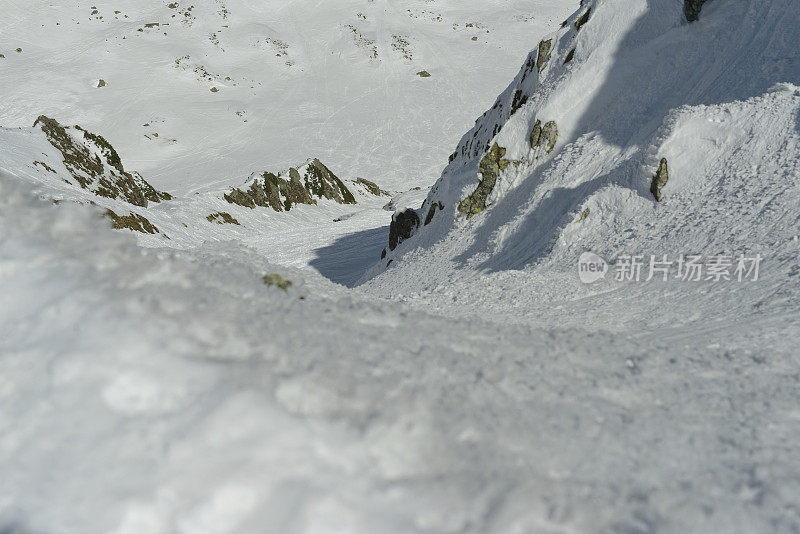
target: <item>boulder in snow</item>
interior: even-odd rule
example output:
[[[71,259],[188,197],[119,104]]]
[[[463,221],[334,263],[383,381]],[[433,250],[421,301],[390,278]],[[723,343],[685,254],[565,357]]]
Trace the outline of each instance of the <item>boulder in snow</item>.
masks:
[[[667,184],[669,177],[667,160],[666,158],[662,158],[658,169],[652,180],[650,190],[657,202],[661,202],[661,190]]]

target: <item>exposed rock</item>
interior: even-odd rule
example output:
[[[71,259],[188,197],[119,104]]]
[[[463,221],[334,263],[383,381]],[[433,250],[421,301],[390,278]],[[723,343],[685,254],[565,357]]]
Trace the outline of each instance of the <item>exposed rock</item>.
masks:
[[[341,204],[356,204],[355,198],[342,181],[316,158],[306,167],[304,178],[305,184],[305,189],[313,196],[333,200]]]
[[[440,202],[437,202],[432,204],[426,216],[424,224],[426,226],[431,223],[435,215],[437,209],[440,211],[444,209],[444,205]]]
[[[575,23],[575,28],[579,31],[583,25],[584,25],[589,21],[591,14],[592,9],[590,7]]]
[[[530,140],[531,149],[536,149],[541,147],[545,147],[545,151],[549,154],[554,148],[558,138],[558,131],[557,124],[553,121],[549,121],[543,127],[540,120],[537,120],[531,133]]]
[[[658,169],[652,180],[650,190],[657,202],[660,202],[662,197],[661,192],[662,188],[666,186],[669,178],[667,160],[666,158],[662,158]]]
[[[428,71],[424,70],[417,73],[418,76],[424,78],[431,77],[431,75]]]
[[[385,247],[382,251],[381,255],[381,259],[384,259],[386,257],[387,253],[387,251]]]
[[[277,287],[285,291],[294,284],[291,281],[285,278],[278,274],[271,274],[263,276],[263,282],[268,286],[273,287]]]
[[[101,79],[99,79],[96,85],[97,88],[101,88],[106,86],[107,84],[105,80]]]
[[[73,128],[60,125],[56,120],[41,115],[33,125],[40,127],[47,138],[48,142],[62,154],[64,166],[81,188],[88,189],[98,196],[126,201],[137,206],[146,207],[149,201],[158,202],[172,198],[169,194],[157,191],[136,172],[131,173],[126,171],[118,154],[111,144],[100,135],[93,134],[77,126]]]
[[[506,149],[498,146],[496,142],[490,150],[482,159],[479,166],[482,178],[475,191],[461,202],[458,206],[459,211],[466,214],[468,219],[486,209],[486,201],[493,190],[500,173],[510,165],[510,161],[505,159]]]
[[[590,210],[591,209],[587,208],[582,211],[582,212],[579,218],[576,222],[580,223],[584,221],[589,217],[590,213]]]
[[[370,181],[363,178],[356,178],[356,184],[362,185],[369,193],[375,196],[391,196],[391,194],[379,188],[379,186],[373,182]]]
[[[528,101],[529,97],[520,90],[516,90],[513,95],[511,107],[511,115],[514,115],[518,109],[524,105]]]
[[[158,228],[153,225],[146,217],[133,213],[121,216],[108,208],[105,215],[112,220],[112,228],[117,229],[126,229],[143,233],[154,234],[159,232]]]
[[[253,199],[250,195],[239,189],[235,188],[228,193],[223,195],[223,197],[227,202],[249,208],[255,209],[256,205]]]
[[[310,190],[303,185],[299,172],[293,168],[289,170],[289,182],[279,178],[279,184],[280,192],[284,198],[284,208],[288,212],[294,204],[315,204],[318,202],[312,198]]]
[[[574,59],[574,54],[575,56],[576,49],[572,49],[567,55],[564,61],[564,64],[566,64],[570,62]]]
[[[240,223],[227,212],[218,212],[209,215],[205,218],[210,222],[215,222],[218,224],[231,224],[240,225]]]
[[[407,209],[394,214],[390,225],[389,250],[393,250],[401,243],[412,236],[415,231],[420,227],[420,220],[418,215],[414,209]]]
[[[298,169],[292,168],[288,172],[288,180],[284,177],[268,172],[252,176],[252,182],[247,190],[235,188],[223,196],[230,203],[254,209],[258,206],[263,207],[270,207],[276,211],[288,211],[296,204],[312,205],[317,203],[316,198],[332,200],[341,204],[356,204],[355,198],[346,185],[316,158]],[[379,191],[376,185],[371,182],[362,179],[362,185],[369,184]]]
[[[687,21],[692,22],[697,21],[699,17],[702,7],[706,0],[684,0],[684,11]]]
[[[537,62],[537,69],[540,73],[550,60],[552,47],[552,39],[547,40],[542,40],[539,45],[538,51]]]

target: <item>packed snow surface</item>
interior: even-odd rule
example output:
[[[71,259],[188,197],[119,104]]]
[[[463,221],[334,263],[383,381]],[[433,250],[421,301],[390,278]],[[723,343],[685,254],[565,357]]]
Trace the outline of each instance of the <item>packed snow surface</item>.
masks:
[[[451,1],[275,2],[227,1],[143,3],[98,1],[48,4],[0,1],[3,21],[0,127],[0,534],[425,533],[798,533],[800,526],[800,35],[798,0],[709,0],[697,22],[687,24],[679,0],[517,1],[466,6]],[[106,136],[131,168],[176,198],[141,208],[68,184],[68,169],[33,121],[43,112]],[[281,213],[229,204],[221,195],[253,173],[295,166],[316,156],[349,183],[363,175],[392,193],[382,198],[356,189],[357,205],[322,202]],[[456,206],[476,189],[482,157],[497,142],[508,162],[487,199],[486,210],[468,219]],[[437,202],[435,215],[383,259],[392,211],[415,207],[422,221]],[[149,235],[111,229],[104,210],[145,215],[160,231]],[[550,153],[529,143],[536,121],[558,123],[559,137]],[[649,187],[662,157],[668,161],[670,178],[657,203]],[[228,211],[240,224],[217,224],[205,219],[212,211]],[[274,272],[293,282],[286,290],[263,283]],[[539,40],[551,40],[549,59],[537,66]],[[697,280],[685,270],[693,256],[704,269]],[[580,271],[580,259],[606,271]]]

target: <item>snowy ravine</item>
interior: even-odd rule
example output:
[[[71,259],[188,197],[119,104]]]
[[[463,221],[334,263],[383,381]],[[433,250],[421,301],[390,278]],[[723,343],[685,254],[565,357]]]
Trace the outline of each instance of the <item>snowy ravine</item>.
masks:
[[[0,60],[21,82],[0,81],[12,96],[0,108],[0,131],[0,534],[585,534],[800,533],[800,54],[798,0],[709,0],[690,25],[678,0],[523,1],[471,9],[447,0],[417,2],[347,1],[347,21],[332,4],[240,0],[142,5],[133,2],[82,4],[80,20],[69,6],[35,6],[53,40],[35,43],[34,18],[15,3],[0,1],[15,22],[7,35],[32,41]],[[127,166],[175,197],[141,206],[69,183],[69,168],[29,117],[44,112],[109,136]],[[349,184],[366,169],[394,198],[358,193],[356,206],[321,201],[285,212],[229,204],[222,194],[254,172],[285,167],[319,155]],[[480,104],[476,95],[495,85],[488,58],[461,56],[464,46],[500,46],[503,58],[522,34],[535,49],[509,87],[463,138],[436,184],[430,170],[443,167],[454,147],[436,146]],[[91,62],[78,55],[54,71],[53,107],[33,110],[48,96],[42,58],[60,49],[53,62],[84,49],[104,51],[110,41],[118,65],[131,49],[130,70],[120,69],[96,100],[79,86]],[[730,258],[729,278],[690,280],[648,272],[648,262],[692,255]],[[320,83],[282,101],[298,113],[260,101],[276,88],[245,90],[258,74],[290,85],[306,78]],[[419,90],[390,90],[397,80],[431,81],[448,76],[431,98],[438,130],[427,133]],[[106,209],[146,216],[161,230],[150,235],[112,229]],[[165,118],[163,128],[180,133],[146,139],[106,116],[123,120]],[[578,261],[586,251],[609,261],[604,278],[581,283]],[[163,76],[187,49],[204,60],[154,82],[145,76],[154,57]],[[390,251],[388,220],[395,207],[394,238],[402,215],[420,221]],[[643,256],[641,281],[615,278],[626,254]],[[473,75],[479,80],[463,109],[441,105]],[[385,86],[359,101],[348,83],[365,84],[380,70]],[[650,186],[664,157],[670,177],[656,202]],[[734,273],[739,257],[760,259],[758,273]],[[219,120],[222,142],[198,127],[209,117]],[[213,94],[194,68],[214,64]],[[219,224],[206,217],[222,209],[242,224]],[[360,124],[379,100],[388,90],[385,110]],[[404,58],[397,33],[409,36],[413,59]],[[549,15],[578,8],[561,27]],[[516,18],[524,5],[547,20]],[[414,77],[415,70],[433,64],[431,78]],[[146,26],[180,14],[174,26]],[[310,131],[322,131],[308,144],[296,141]],[[291,280],[286,290],[264,283]],[[326,44],[340,57],[328,64]],[[20,63],[32,51],[41,63]],[[399,127],[408,137],[386,140]]]
[[[431,532],[793,532],[798,520],[800,410],[796,402],[800,380],[795,342],[785,337],[795,323],[796,314],[763,315],[744,323],[712,315],[657,332],[611,334],[575,328],[547,328],[440,317],[334,290],[325,298],[301,282],[286,292],[263,285],[261,275],[276,270],[255,253],[236,247],[192,253],[140,248],[129,237],[104,229],[100,214],[82,206],[46,204],[5,175],[0,183],[0,406],[0,526],[8,533]],[[571,313],[582,314],[586,303],[575,302]]]

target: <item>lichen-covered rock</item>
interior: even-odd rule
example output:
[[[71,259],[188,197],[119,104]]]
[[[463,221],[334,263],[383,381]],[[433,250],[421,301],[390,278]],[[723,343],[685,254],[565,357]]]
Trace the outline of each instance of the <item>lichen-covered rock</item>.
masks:
[[[461,202],[458,206],[458,210],[462,213],[466,214],[468,219],[486,209],[486,201],[493,190],[500,173],[510,165],[510,161],[505,159],[506,149],[501,147],[495,143],[489,151],[482,159],[479,166],[482,178],[475,191]]]
[[[420,218],[414,209],[407,209],[394,214],[390,225],[389,250],[394,250],[401,243],[412,236],[415,231],[420,227]]]
[[[547,40],[542,40],[539,45],[536,65],[539,72],[541,72],[550,60],[552,47],[552,38]]]
[[[112,228],[117,229],[126,229],[142,233],[155,234],[159,232],[158,228],[151,223],[148,219],[141,215],[133,213],[120,216],[113,211],[108,209],[105,214],[112,222]]]
[[[543,147],[548,154],[553,150],[558,139],[558,129],[557,124],[553,121],[549,121],[542,126],[541,120],[537,120],[531,133],[530,140],[531,149],[535,149]]]
[[[285,278],[278,274],[270,274],[264,276],[262,280],[268,286],[272,287],[276,287],[285,291],[294,284],[291,281]]]
[[[205,218],[210,222],[215,222],[218,224],[229,224],[240,225],[240,223],[227,212],[218,212],[209,215]]]
[[[692,22],[697,21],[699,17],[702,7],[706,0],[684,0],[684,11],[687,21]]]
[[[289,211],[294,205],[301,204],[310,205],[317,204],[317,198],[332,200],[341,204],[356,204],[355,197],[342,181],[316,158],[298,169],[292,167],[288,172],[288,178],[268,172],[251,176],[252,181],[246,190],[235,188],[222,197],[228,202],[253,209],[257,207],[270,207],[278,212]],[[368,184],[380,191],[375,184],[362,179],[362,186]]]
[[[658,169],[652,180],[650,190],[657,202],[660,202],[662,197],[661,192],[662,188],[667,184],[669,177],[667,160],[666,158],[662,158]]]
[[[41,115],[33,125],[40,127],[50,144],[61,153],[64,166],[80,187],[91,191],[98,196],[125,201],[137,206],[146,207],[149,201],[158,202],[172,198],[169,194],[157,191],[136,172],[132,173],[126,171],[118,154],[111,144],[101,136],[87,131],[78,126],[72,127],[63,126],[54,119]]]

